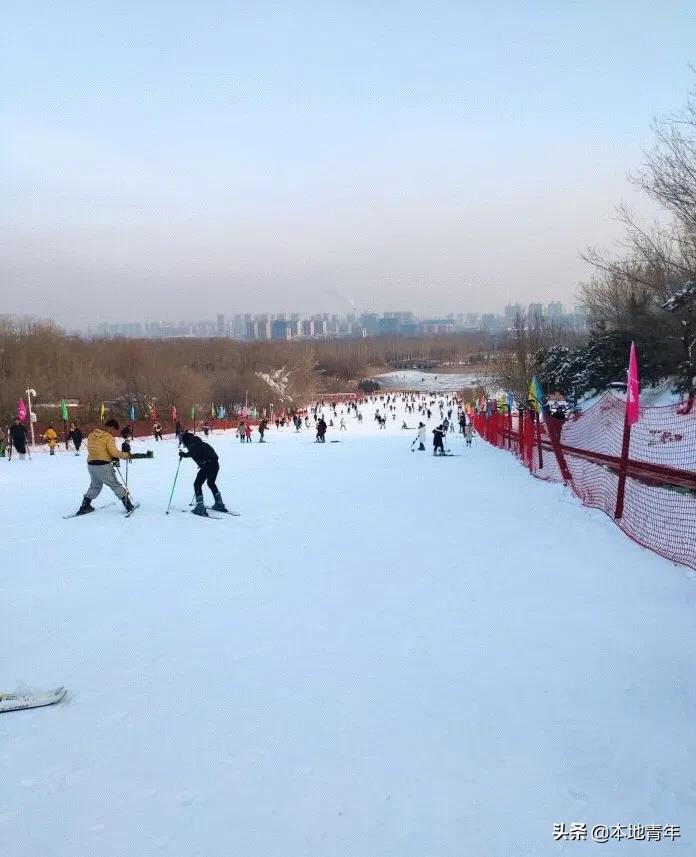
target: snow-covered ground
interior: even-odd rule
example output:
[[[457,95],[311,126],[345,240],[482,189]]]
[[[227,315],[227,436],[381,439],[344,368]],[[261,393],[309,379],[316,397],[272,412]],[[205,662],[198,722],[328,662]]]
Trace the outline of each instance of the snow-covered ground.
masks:
[[[0,715],[0,853],[5,857],[549,857],[583,852],[621,855],[651,851],[646,841],[554,842],[554,823],[682,825],[682,840],[653,843],[655,853],[696,854],[696,578],[629,541],[605,516],[581,507],[562,487],[535,480],[508,454],[478,442],[469,450],[453,435],[451,459],[409,452],[413,433],[400,430],[401,415],[380,432],[368,405],[363,425],[348,417],[348,432],[328,431],[341,444],[316,445],[310,431],[270,430],[267,444],[242,445],[229,434],[211,437],[221,457],[222,496],[243,516],[204,521],[181,511],[163,515],[177,462],[175,443],[138,442],[135,449],[155,448],[156,458],[131,464],[129,482],[141,508],[128,520],[115,505],[84,518],[61,519],[77,507],[87,483],[84,456],[35,454],[31,461],[0,461],[0,513],[3,554],[0,600],[0,674],[2,687],[67,685],[70,696],[57,707]],[[187,508],[195,466],[185,460],[173,505]]]
[[[426,372],[418,370],[399,370],[378,375],[374,378],[385,391],[396,390],[413,390],[425,393],[430,391],[447,392],[456,392],[465,388],[483,385],[488,380],[484,374],[448,372]]]

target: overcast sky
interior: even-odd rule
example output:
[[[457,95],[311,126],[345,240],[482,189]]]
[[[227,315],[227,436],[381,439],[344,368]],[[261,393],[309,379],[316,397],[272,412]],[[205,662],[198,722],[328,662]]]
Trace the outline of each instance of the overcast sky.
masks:
[[[201,318],[246,311],[342,311],[350,307],[336,293],[347,294],[364,310],[412,309],[424,313],[496,310],[507,302],[556,299],[572,304],[578,281],[589,275],[578,254],[587,244],[608,245],[620,234],[612,212],[621,200],[650,212],[625,178],[650,144],[652,117],[680,107],[695,81],[688,65],[695,60],[696,2],[658,2],[423,2],[197,2],[31,3],[3,3],[0,50],[0,254],[1,312],[32,313],[78,327],[104,320]]]

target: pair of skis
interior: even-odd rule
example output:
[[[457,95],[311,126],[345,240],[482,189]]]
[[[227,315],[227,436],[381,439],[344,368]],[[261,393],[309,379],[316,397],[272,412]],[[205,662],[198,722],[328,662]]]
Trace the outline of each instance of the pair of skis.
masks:
[[[232,511],[228,510],[227,512],[212,511],[211,507],[206,507],[207,516],[199,515],[195,517],[217,519],[221,518],[225,515],[236,517],[240,517],[240,513],[236,511]],[[180,508],[179,511],[191,514],[193,513],[191,508]]]
[[[93,508],[93,511],[98,511],[115,505],[115,500],[107,503],[102,504]],[[125,513],[124,517],[128,518],[132,515],[135,510],[139,507],[140,503],[133,503],[133,509]],[[79,516],[82,517],[86,516],[77,512],[67,515],[63,516],[63,519],[71,519]]]

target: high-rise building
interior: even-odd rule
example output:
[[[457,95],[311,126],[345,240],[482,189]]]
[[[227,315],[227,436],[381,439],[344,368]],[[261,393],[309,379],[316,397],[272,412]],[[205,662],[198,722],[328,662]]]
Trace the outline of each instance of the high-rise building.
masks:
[[[521,309],[520,305],[517,303],[506,305],[504,309],[504,318],[506,323],[510,326],[514,324]]]
[[[288,340],[292,339],[291,322],[284,319],[277,319],[271,323],[271,338],[275,340]]]
[[[374,313],[363,313],[360,318],[360,322],[362,327],[366,332],[367,335],[373,335],[377,333],[378,329],[378,315]]]
[[[549,319],[553,321],[560,321],[564,313],[564,308],[562,303],[558,301],[553,301],[548,304],[547,309],[547,314]]]
[[[528,307],[528,317],[530,321],[535,319],[540,320],[543,316],[543,307],[541,303],[530,303]]]

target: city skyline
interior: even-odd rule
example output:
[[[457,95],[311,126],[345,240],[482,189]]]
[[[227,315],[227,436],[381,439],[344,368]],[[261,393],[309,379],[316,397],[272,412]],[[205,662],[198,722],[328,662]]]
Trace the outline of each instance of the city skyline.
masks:
[[[513,328],[520,310],[530,319],[538,318],[582,332],[587,328],[587,313],[581,305],[567,307],[560,301],[552,301],[546,304],[536,301],[524,306],[518,303],[505,305],[502,311],[486,313],[472,312],[420,315],[410,310],[393,310],[380,313],[290,313],[286,312],[238,313],[230,316],[218,312],[214,317],[184,320],[148,320],[121,322],[102,322],[93,327],[75,333],[94,337],[163,338],[191,337],[196,338],[231,338],[244,341],[257,341],[349,337],[365,337],[382,335],[421,336],[468,330],[495,333]]]

